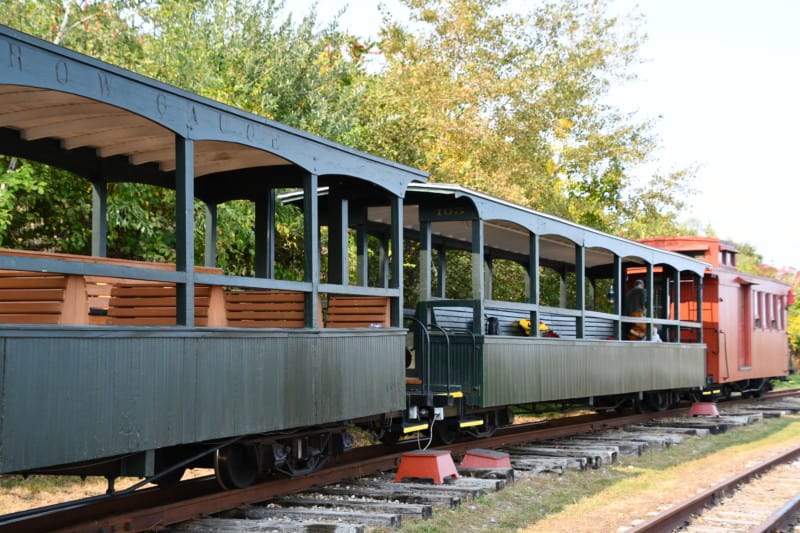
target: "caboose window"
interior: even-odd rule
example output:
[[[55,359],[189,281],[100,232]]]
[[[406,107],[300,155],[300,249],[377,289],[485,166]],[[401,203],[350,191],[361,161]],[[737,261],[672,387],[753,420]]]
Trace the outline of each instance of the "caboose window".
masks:
[[[761,328],[761,320],[760,318],[762,314],[762,302],[761,293],[758,291],[753,291],[755,303],[753,307],[754,317],[754,328]]]

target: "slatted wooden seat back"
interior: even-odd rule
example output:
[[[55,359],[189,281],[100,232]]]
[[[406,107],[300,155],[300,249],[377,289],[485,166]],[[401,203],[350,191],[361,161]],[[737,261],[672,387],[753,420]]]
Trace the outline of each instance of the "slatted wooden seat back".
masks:
[[[64,304],[68,282],[67,276],[62,274],[5,270],[0,272],[0,323],[52,324],[62,323]]]
[[[225,306],[228,326],[233,327],[290,328],[303,328],[305,324],[305,293],[297,291],[248,289],[240,290],[229,289],[225,291]],[[321,314],[318,319],[321,325]]]
[[[167,326],[176,324],[176,288],[174,284],[158,282],[129,281],[116,283],[112,286],[108,310],[108,324],[115,325],[145,325],[149,326],[160,325]],[[207,285],[195,285],[195,326],[209,326],[209,309],[211,293],[211,287]]]
[[[330,296],[328,299],[326,327],[333,328],[359,328],[380,326],[381,327],[390,327],[390,301],[389,297],[371,296]]]

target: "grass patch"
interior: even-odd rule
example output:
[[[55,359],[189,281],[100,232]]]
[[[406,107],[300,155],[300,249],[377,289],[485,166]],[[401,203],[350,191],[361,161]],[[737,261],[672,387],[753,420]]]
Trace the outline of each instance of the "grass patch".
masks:
[[[773,383],[774,390],[793,389],[800,388],[800,373],[796,373],[791,375],[787,376],[786,380],[775,380],[771,383]]]
[[[783,417],[776,419],[767,419],[752,425],[733,429],[724,434],[705,437],[688,437],[682,443],[663,450],[648,451],[640,457],[621,456],[615,464],[601,469],[581,472],[569,471],[562,476],[548,474],[525,477],[499,493],[493,493],[473,501],[464,502],[459,510],[437,510],[431,520],[407,520],[400,531],[405,533],[503,530],[515,531],[559,513],[585,515],[607,506],[609,502],[627,502],[651,491],[661,492],[678,467],[684,468],[687,462],[708,463],[708,458],[716,454],[738,454],[764,446],[800,441],[800,417]],[[605,530],[598,524],[596,530]]]
[[[33,475],[25,477],[18,475],[5,475],[0,477],[0,490],[5,490],[16,489],[24,491],[31,495],[35,495],[44,492],[51,492],[74,486],[74,485],[83,483],[80,479],[74,476],[63,476]]]

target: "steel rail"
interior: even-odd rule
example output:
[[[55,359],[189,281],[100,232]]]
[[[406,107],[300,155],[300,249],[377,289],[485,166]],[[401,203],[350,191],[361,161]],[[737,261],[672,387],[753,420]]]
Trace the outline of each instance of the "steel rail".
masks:
[[[398,443],[394,448],[384,445],[358,448],[332,461],[325,469],[310,475],[294,479],[284,479],[262,483],[244,489],[221,491],[215,480],[188,480],[171,489],[144,489],[116,498],[106,498],[84,510],[82,514],[44,513],[32,519],[4,523],[0,516],[0,533],[8,531],[44,532],[129,531],[142,531],[165,526],[224,511],[241,505],[262,502],[276,496],[296,493],[313,487],[340,482],[381,472],[396,469],[403,454],[418,447],[415,440]],[[473,448],[498,448],[504,446],[617,428],[655,418],[687,415],[689,408],[681,408],[666,411],[623,416],[607,413],[573,416],[498,429],[494,436],[477,440],[463,440],[438,449],[449,449],[457,459]],[[774,398],[771,394],[764,399]]]
[[[800,495],[797,495],[769,517],[761,524],[751,529],[749,533],[769,533],[781,531],[787,531],[794,521],[794,518],[800,514]]]
[[[720,483],[666,511],[630,529],[627,533],[643,533],[672,531],[689,523],[693,515],[697,514],[708,506],[713,504],[736,490],[737,486],[773,468],[774,466],[792,461],[800,457],[800,445],[773,458],[763,462],[725,481]],[[773,531],[767,528],[762,531]]]
[[[181,483],[173,489],[147,489],[128,494],[120,498],[106,499],[84,510],[43,514],[30,519],[4,524],[0,520],[0,533],[8,531],[24,531],[29,532],[146,531],[225,511],[242,505],[262,502],[277,496],[291,494],[315,487],[349,480],[396,469],[404,453],[418,448],[415,440],[401,442],[397,447],[375,446],[356,449],[335,461],[325,469],[303,477],[270,481],[242,489],[221,491],[215,480],[191,480]],[[687,408],[661,412],[623,416],[607,414],[585,415],[556,419],[542,423],[524,424],[499,430],[495,436],[477,440],[464,440],[439,448],[450,450],[454,457],[459,458],[475,447],[490,448],[615,428],[651,419],[657,416],[674,416],[686,412]]]

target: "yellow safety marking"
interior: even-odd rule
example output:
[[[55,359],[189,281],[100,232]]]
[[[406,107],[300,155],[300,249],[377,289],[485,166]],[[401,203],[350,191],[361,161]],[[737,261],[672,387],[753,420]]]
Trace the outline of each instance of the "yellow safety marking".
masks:
[[[463,398],[463,392],[452,392],[451,391],[450,396],[454,398]],[[437,393],[436,396],[447,396],[447,393]]]
[[[428,428],[428,424],[420,424],[418,425],[412,426],[408,426],[403,428],[403,434],[420,431],[424,430]]]
[[[483,421],[481,420],[473,420],[475,421],[471,421],[461,422],[459,424],[459,428],[471,427],[483,425]]]

